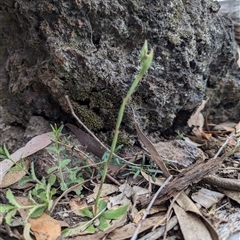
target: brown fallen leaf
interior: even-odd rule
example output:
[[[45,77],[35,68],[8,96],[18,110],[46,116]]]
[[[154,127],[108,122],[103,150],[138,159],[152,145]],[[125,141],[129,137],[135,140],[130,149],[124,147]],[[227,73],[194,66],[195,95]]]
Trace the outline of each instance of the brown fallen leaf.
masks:
[[[173,206],[174,211],[178,219],[179,224],[181,229],[181,231],[184,237],[184,240],[194,240],[192,239],[199,240],[203,239],[206,240],[212,240],[211,236],[204,224],[198,216],[192,213],[189,213],[187,212],[175,203]]]
[[[226,196],[235,201],[239,204],[240,204],[240,191],[236,191],[230,190],[218,189],[226,195]]]
[[[208,99],[207,100],[203,100],[202,103],[197,109],[194,113],[189,119],[188,122],[188,126],[190,127],[195,126],[193,127],[198,127],[201,132],[204,125],[204,118],[201,112],[204,108],[206,103],[207,103]]]
[[[112,232],[109,234],[108,239],[115,240],[121,240],[130,238],[134,233],[136,229],[137,225],[135,223],[131,223],[116,229]],[[141,232],[146,231],[146,230],[151,228],[152,227],[159,221],[159,217],[153,217],[145,219],[142,222],[141,228],[139,232]]]
[[[196,206],[187,195],[183,192],[182,191],[176,201],[181,208],[186,212],[188,212],[194,214],[196,216],[201,219],[201,220],[204,224],[208,231],[211,236],[211,240],[219,240],[219,237],[216,231],[210,222],[204,217]],[[197,239],[197,238],[193,238],[193,239]],[[203,239],[201,238],[199,238],[199,239]]]
[[[52,143],[51,138],[53,138],[53,134],[52,132],[48,132],[40,135],[33,138],[23,147],[19,149],[11,155],[11,160],[7,159],[4,159],[4,160],[0,162],[0,170],[1,168],[0,175],[0,183],[1,183],[3,178],[9,169],[13,166],[15,162],[19,161],[21,158],[25,158],[44,148],[50,144]]]
[[[82,146],[86,147],[86,151],[89,152],[90,152],[96,156],[97,157],[101,158],[103,155],[107,150],[107,148],[104,148],[98,141],[88,134],[83,131],[72,124],[68,124],[70,123],[66,124],[66,125],[75,135]]]
[[[170,174],[163,161],[161,157],[152,143],[144,134],[139,127],[136,121],[135,122],[135,126],[138,136],[140,140],[145,146],[151,155],[151,159],[152,158],[163,173],[163,174],[166,178],[170,176]]]
[[[30,218],[28,220],[29,224],[30,222],[31,227],[30,227],[33,232],[34,236],[35,236],[36,240],[56,240],[60,235],[61,237],[61,226],[59,222],[50,216],[45,213],[44,213],[39,217],[34,219]]]
[[[36,239],[37,240],[56,240],[61,234],[61,223],[45,213],[43,213],[40,217],[36,218],[28,218],[28,223],[31,225],[29,226],[33,233]],[[15,197],[15,199],[18,203],[18,204],[27,206],[33,204],[25,197]],[[24,209],[18,209],[18,211],[23,219],[25,219],[28,213],[28,210]]]
[[[118,187],[116,185],[104,183],[102,187],[101,197],[104,197],[110,195],[110,194],[118,192]],[[93,194],[92,194],[88,196],[87,197],[87,202],[89,203],[95,201],[97,194],[99,190],[99,185],[96,185],[93,191]]]

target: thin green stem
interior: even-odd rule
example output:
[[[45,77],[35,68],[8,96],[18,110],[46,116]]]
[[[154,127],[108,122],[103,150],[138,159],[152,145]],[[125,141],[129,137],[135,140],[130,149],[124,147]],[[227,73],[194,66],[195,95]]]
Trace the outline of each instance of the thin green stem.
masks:
[[[141,69],[139,73],[133,82],[125,98],[124,98],[119,111],[115,130],[115,134],[112,143],[109,156],[104,166],[103,173],[100,184],[98,192],[96,198],[94,211],[94,215],[96,215],[98,210],[97,208],[100,198],[102,190],[102,188],[106,178],[108,167],[113,156],[117,143],[119,133],[119,129],[123,118],[125,108],[128,101],[131,96],[134,92],[140,81],[149,68],[152,62],[153,56],[153,51],[152,51],[148,54],[147,44],[146,40],[142,48],[140,56],[140,61]]]

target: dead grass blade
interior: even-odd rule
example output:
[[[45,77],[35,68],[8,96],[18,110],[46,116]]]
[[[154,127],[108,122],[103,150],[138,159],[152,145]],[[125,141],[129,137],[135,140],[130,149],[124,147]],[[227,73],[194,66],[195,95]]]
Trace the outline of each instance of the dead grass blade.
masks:
[[[160,169],[162,170],[163,174],[166,178],[170,176],[170,174],[163,161],[161,157],[158,153],[156,149],[153,145],[151,141],[146,137],[139,127],[136,121],[135,120],[135,125],[138,136],[140,140],[145,146],[151,155],[151,157],[155,162]]]

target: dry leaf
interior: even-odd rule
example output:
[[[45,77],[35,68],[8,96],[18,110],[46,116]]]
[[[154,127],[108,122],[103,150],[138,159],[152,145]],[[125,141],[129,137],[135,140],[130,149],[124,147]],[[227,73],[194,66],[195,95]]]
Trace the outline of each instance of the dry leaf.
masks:
[[[100,158],[104,155],[103,154],[108,150],[102,146],[98,141],[88,134],[83,131],[72,124],[66,124],[66,125],[75,135],[79,141],[82,146],[86,147],[86,151],[89,152],[93,153],[96,156]]]
[[[112,184],[108,184],[104,183],[102,189],[101,197],[104,197],[113,193],[114,193],[118,192],[118,188],[117,186]],[[95,201],[99,188],[99,185],[96,185],[93,191],[94,193],[88,196],[87,197],[87,202],[89,203]]]
[[[202,130],[203,125],[204,127],[204,118],[202,114],[201,115],[201,111],[204,109],[206,102],[207,104],[208,99],[206,100],[202,100],[202,104],[197,108],[196,112],[192,115],[188,121],[188,126],[190,127],[195,126],[193,127],[198,127],[200,130],[201,132]]]
[[[34,235],[36,238],[36,240],[56,240],[61,234],[61,227],[59,222],[50,216],[45,213],[44,213],[39,217],[34,219],[30,218],[28,220],[31,226],[31,230],[33,231]]]
[[[17,182],[23,177],[26,175],[26,171],[22,170],[17,170],[19,171],[8,171],[5,176],[4,176],[0,185],[0,188],[5,188]],[[23,165],[24,165],[24,169],[27,170],[29,169],[30,165],[30,161],[29,159],[25,159]]]
[[[165,182],[166,178],[155,178],[155,181],[153,180],[151,176],[142,171],[141,172],[142,176],[148,181],[152,183],[153,184],[160,186],[163,186],[161,185]]]
[[[118,228],[109,234],[108,239],[115,240],[121,240],[131,238],[135,231],[137,226],[135,223],[131,223],[119,228]],[[140,233],[146,230],[151,228],[159,221],[159,217],[150,217],[152,218],[148,218],[142,221],[141,228],[139,232]]]
[[[153,214],[158,213],[159,221],[166,219],[166,210],[167,210],[165,206],[164,210],[161,205],[159,206],[152,206],[148,213],[148,215],[152,215]],[[146,209],[142,209],[138,212],[137,213],[134,217],[132,222],[134,223],[138,223],[142,218],[146,211]],[[165,211],[163,212],[160,211]],[[164,220],[163,222],[165,222]]]
[[[211,236],[211,240],[219,240],[219,239],[218,235],[216,231],[210,222],[204,217],[196,206],[187,195],[183,192],[182,191],[176,201],[178,204],[184,211],[193,213],[194,214],[200,219],[202,220],[202,221],[205,225],[209,232]],[[195,239],[197,238],[192,238]]]
[[[198,216],[190,212],[187,212],[182,208],[175,203],[173,206],[174,211],[178,219],[179,225],[180,225],[181,231],[184,237],[184,240],[203,240],[201,239],[208,240],[212,240],[211,236],[204,224]]]
[[[160,169],[162,170],[163,174],[165,177],[169,177],[170,175],[170,174],[163,161],[161,157],[158,153],[156,149],[149,139],[145,136],[139,127],[136,121],[135,122],[135,127],[137,131],[138,136],[140,140],[145,146],[151,155],[151,157],[155,162]]]
[[[213,204],[218,203],[224,196],[224,194],[204,188],[201,188],[200,190],[192,194],[191,198],[196,202],[202,206],[206,208],[210,208]]]
[[[221,190],[225,195],[235,201],[240,204],[240,192],[239,191],[227,190]]]
[[[184,140],[188,143],[193,145],[197,147],[203,146],[206,142],[206,140],[204,139],[199,139],[195,136],[186,136],[188,137],[184,137]]]
[[[76,198],[72,198],[69,202],[69,205],[71,209],[76,215],[80,215],[81,216],[80,212],[79,211],[83,209],[88,207],[89,206],[85,203],[87,202],[81,202],[80,204],[79,199],[80,198],[74,199]]]
[[[19,149],[11,155],[11,157],[12,161],[8,159],[4,159],[4,160],[0,162],[0,170],[1,168],[0,175],[0,183],[1,183],[3,178],[7,172],[14,164],[14,162],[16,162],[20,160],[21,158],[25,158],[44,148],[49,145],[52,141],[49,139],[53,138],[53,134],[52,132],[48,132],[40,135],[33,138],[23,147]]]

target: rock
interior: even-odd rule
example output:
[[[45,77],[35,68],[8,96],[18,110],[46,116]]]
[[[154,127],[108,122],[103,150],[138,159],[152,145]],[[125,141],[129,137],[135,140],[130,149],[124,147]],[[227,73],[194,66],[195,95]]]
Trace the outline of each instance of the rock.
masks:
[[[194,0],[188,1],[128,1],[116,0],[70,1],[66,2],[61,0],[49,2],[45,1],[10,0],[0,2],[0,7],[2,16],[0,25],[2,32],[0,50],[0,75],[1,79],[0,94],[0,104],[8,113],[8,118],[2,117],[5,122],[13,121],[25,127],[32,116],[41,116],[49,120],[62,121],[71,119],[71,115],[64,96],[68,94],[79,117],[92,131],[110,132],[114,129],[116,118],[121,102],[138,71],[139,52],[145,39],[154,50],[154,59],[151,69],[141,82],[131,101],[132,105],[135,109],[136,116],[141,127],[147,134],[156,136],[169,129],[184,125],[195,108],[199,105],[206,94],[206,85],[218,87],[217,93],[223,98],[229,93],[231,99],[240,91],[236,76],[224,81],[230,73],[235,75],[237,57],[232,22],[218,13],[220,6],[216,1],[208,0],[198,1]],[[131,109],[127,108],[123,123],[123,131],[133,133],[134,126]],[[218,86],[220,78],[225,85]],[[235,106],[240,103],[235,99]]]

